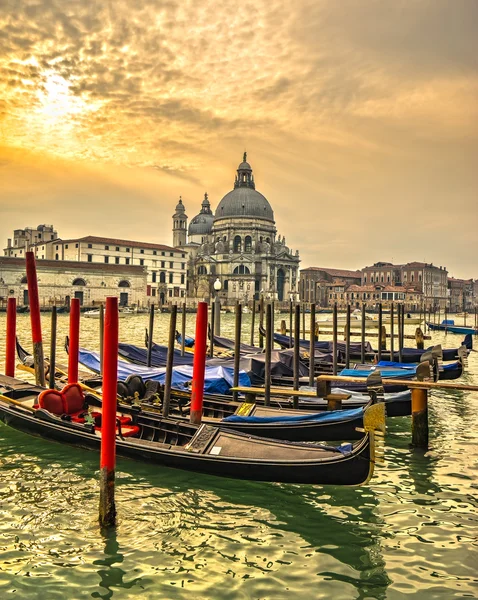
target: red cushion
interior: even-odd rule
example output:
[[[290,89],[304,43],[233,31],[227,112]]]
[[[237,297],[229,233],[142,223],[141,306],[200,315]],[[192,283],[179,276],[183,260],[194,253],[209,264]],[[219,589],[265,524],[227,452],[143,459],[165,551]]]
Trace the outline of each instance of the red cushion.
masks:
[[[41,392],[38,398],[38,402],[40,407],[54,414],[59,415],[65,414],[67,412],[65,402],[62,393],[56,390],[48,389]]]
[[[64,387],[62,391],[62,394],[65,401],[66,413],[71,415],[79,412],[84,409],[85,400],[82,388],[80,386],[78,383],[71,383]]]

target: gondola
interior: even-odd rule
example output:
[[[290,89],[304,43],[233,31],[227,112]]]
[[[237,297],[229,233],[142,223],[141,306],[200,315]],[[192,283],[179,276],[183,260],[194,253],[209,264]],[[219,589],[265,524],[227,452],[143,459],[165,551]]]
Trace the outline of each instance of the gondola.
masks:
[[[461,346],[456,348],[448,349],[443,349],[443,361],[453,361],[460,358],[459,349],[463,345],[469,354],[473,347],[472,334],[467,334],[464,339]],[[423,350],[412,348],[402,348],[402,362],[407,363],[420,362],[421,358],[424,353],[433,349],[433,346]],[[361,359],[361,343],[350,342],[350,357],[353,359]],[[290,337],[274,333],[274,341],[284,348],[288,348],[290,344]],[[381,358],[384,360],[395,361],[399,361],[399,352],[395,350],[392,357],[390,351],[381,350]],[[366,341],[365,352],[365,357],[369,360],[374,360],[378,354],[378,350],[374,350],[370,344]],[[321,341],[315,343],[316,350],[323,350],[327,349],[332,351],[332,341]],[[338,361],[345,356],[346,348],[345,342],[337,342]],[[299,339],[299,345],[308,350],[310,343],[308,340]],[[266,331],[263,331],[264,336]]]
[[[459,326],[454,324],[454,320],[443,320],[441,324],[435,324],[430,322],[426,322],[426,326],[433,331],[443,331],[448,333],[452,333],[462,335],[478,335],[478,328],[473,327],[469,326]]]
[[[349,443],[336,446],[281,441],[252,436],[234,431],[228,431],[206,424],[198,426],[167,419],[152,418],[140,412],[131,415],[117,414],[118,428],[115,453],[119,456],[175,468],[240,479],[292,483],[346,485],[358,485],[366,483],[372,475],[376,458],[375,446],[377,434],[383,437],[385,425],[385,410],[383,402],[368,407],[364,415],[365,437],[353,444]],[[54,441],[99,451],[101,442],[101,412],[96,410],[87,415],[78,384],[71,384],[61,393],[55,390],[43,390],[38,397],[38,409],[27,405],[26,398],[32,394],[32,389],[8,391],[0,396],[0,420],[18,430]]]

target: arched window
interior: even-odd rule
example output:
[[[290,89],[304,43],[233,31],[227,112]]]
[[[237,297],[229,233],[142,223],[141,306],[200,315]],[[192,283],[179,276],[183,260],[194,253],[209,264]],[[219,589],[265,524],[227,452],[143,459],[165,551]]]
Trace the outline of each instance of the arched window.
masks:
[[[118,285],[118,287],[127,288],[131,287],[130,286],[130,283],[126,280],[121,280]]]
[[[237,252],[241,252],[241,237],[237,235],[234,238],[233,249],[234,247],[234,252],[239,253]]]
[[[206,275],[207,273],[207,268],[203,265],[202,265],[198,267],[197,272],[198,275]]]
[[[166,273],[163,271],[161,271],[160,274],[159,282],[162,283],[166,283]]]
[[[73,282],[72,286],[73,285],[76,286],[86,286],[86,283],[84,279],[82,278],[76,278]]]
[[[243,265],[239,265],[234,269],[233,274],[250,274],[250,272],[249,268]]]
[[[246,236],[245,239],[244,245],[244,249],[246,253],[250,253],[252,250],[252,240],[251,236]]]
[[[23,276],[20,282],[22,284],[27,284],[27,278],[25,274],[24,278]]]

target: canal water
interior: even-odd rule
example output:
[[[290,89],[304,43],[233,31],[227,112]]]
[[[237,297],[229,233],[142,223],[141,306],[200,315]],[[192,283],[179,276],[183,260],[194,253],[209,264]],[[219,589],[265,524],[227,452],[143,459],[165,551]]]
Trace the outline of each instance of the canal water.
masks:
[[[429,401],[430,450],[426,453],[409,449],[411,418],[388,419],[384,465],[378,466],[369,485],[357,488],[330,487],[249,482],[203,475],[118,459],[116,498],[119,520],[117,530],[102,534],[97,524],[99,456],[95,453],[68,447],[22,434],[0,423],[0,594],[2,598],[41,599],[218,599],[279,599],[286,598],[327,599],[444,599],[478,597],[478,476],[478,393],[435,392]],[[120,340],[142,345],[149,315],[137,315],[120,320]],[[98,321],[81,318],[81,345],[93,349],[99,348]],[[170,315],[163,314],[156,317],[154,341],[166,341]],[[18,333],[24,345],[31,348],[29,315],[18,315]],[[460,381],[478,384],[478,353],[471,353],[468,371]],[[433,333],[432,342],[455,348],[461,341],[460,335]],[[222,315],[222,334],[233,336],[234,315]],[[58,315],[59,340],[68,332],[68,315]],[[244,315],[243,342],[250,342],[250,315]],[[42,315],[45,345],[49,344],[49,314]],[[187,334],[194,334],[194,315],[188,315]],[[4,367],[4,337],[0,341],[1,371]],[[5,332],[5,313],[0,314],[0,331]],[[58,359],[66,362],[66,355],[60,351]]]

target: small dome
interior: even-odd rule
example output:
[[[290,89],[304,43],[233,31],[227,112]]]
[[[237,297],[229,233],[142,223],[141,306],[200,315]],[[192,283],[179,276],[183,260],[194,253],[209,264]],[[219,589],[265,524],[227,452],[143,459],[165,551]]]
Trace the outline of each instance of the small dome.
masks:
[[[191,221],[188,228],[188,235],[201,235],[210,234],[214,220],[214,216],[211,214],[205,213],[201,213],[194,217]]]
[[[244,170],[248,171],[252,171],[252,169],[250,165],[247,161],[243,161],[238,167],[238,171]]]

